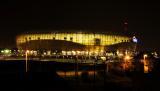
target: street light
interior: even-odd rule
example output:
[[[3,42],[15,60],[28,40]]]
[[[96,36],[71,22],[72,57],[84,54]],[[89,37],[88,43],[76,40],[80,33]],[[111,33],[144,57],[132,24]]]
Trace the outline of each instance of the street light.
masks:
[[[28,69],[28,56],[29,50],[26,50],[25,55],[26,55],[25,60],[26,66],[25,64],[26,71],[27,73]]]
[[[149,56],[146,54],[143,55],[144,60]]]
[[[126,62],[130,60],[132,58],[128,55],[127,54],[124,58],[124,70],[126,70],[127,64]]]
[[[146,59],[148,56],[149,55],[145,54],[144,53],[143,58],[144,69],[144,73],[148,73],[149,71],[148,63]]]

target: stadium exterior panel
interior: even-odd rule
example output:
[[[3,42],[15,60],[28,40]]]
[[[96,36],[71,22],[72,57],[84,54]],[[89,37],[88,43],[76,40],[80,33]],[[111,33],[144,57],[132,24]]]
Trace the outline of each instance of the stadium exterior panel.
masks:
[[[98,53],[99,55],[99,53],[103,54],[104,52],[108,50],[109,47],[115,45],[123,43],[130,43],[132,39],[132,37],[124,35],[107,33],[95,33],[77,32],[69,32],[71,33],[65,32],[51,32],[49,33],[26,33],[18,35],[16,39],[17,47],[18,49],[29,50],[44,50],[52,52],[55,51],[59,51],[63,54],[75,54],[75,52],[78,53],[85,54],[85,53],[90,55]],[[69,52],[71,53],[68,53]]]

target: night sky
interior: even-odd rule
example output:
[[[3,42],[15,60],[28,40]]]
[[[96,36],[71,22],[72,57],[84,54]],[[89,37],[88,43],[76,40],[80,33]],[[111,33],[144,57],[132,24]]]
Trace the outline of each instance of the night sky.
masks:
[[[139,44],[143,46],[142,48],[145,49],[149,49],[160,50],[160,40],[159,42],[160,36],[160,22],[159,24],[160,16],[159,9],[160,9],[157,2],[136,2],[126,1],[122,2],[122,0],[118,2],[100,2],[99,0],[95,2],[93,1],[84,1],[84,2],[76,0],[71,1],[65,0],[67,1],[54,0],[51,2],[32,1],[33,2],[24,2],[24,0],[16,1],[16,2],[12,0],[13,1],[4,1],[0,3],[0,32],[1,30],[0,37],[0,47],[4,46],[11,47],[15,46],[14,39],[15,35],[20,33],[22,32],[39,30],[42,31],[50,30],[73,29],[77,29],[95,31],[99,30],[104,31],[110,31],[119,32],[124,31],[123,21],[126,18],[128,22],[128,28],[127,32],[130,32],[137,35],[139,39]],[[9,43],[6,43],[6,39],[7,41]]]

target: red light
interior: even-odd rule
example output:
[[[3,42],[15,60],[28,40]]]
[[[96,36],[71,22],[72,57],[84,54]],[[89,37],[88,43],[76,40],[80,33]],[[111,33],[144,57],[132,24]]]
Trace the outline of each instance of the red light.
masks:
[[[127,25],[129,23],[126,22],[123,24]]]

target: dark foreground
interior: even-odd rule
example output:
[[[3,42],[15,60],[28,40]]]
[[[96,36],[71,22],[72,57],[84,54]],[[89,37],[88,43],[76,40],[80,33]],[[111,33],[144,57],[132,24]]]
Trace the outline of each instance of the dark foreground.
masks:
[[[148,74],[144,74],[143,72],[139,71],[126,72],[122,72],[114,70],[111,70],[107,72],[106,71],[105,67],[97,65],[96,66],[90,65],[80,65],[80,63],[77,67],[77,64],[64,64],[52,62],[30,62],[28,66],[29,66],[28,69],[29,67],[27,74],[25,71],[25,62],[23,61],[3,61],[1,62],[0,63],[0,91],[28,91],[32,90],[39,91],[117,91],[159,91],[160,89],[160,75],[158,70],[156,70]],[[76,72],[80,71],[80,70],[84,72],[80,75],[78,76],[68,77],[63,77],[57,74],[57,71],[65,71],[63,72],[71,71],[75,71],[76,76]],[[99,73],[91,75],[90,77],[87,72],[89,70],[94,70]]]

